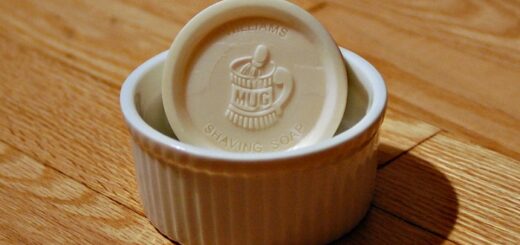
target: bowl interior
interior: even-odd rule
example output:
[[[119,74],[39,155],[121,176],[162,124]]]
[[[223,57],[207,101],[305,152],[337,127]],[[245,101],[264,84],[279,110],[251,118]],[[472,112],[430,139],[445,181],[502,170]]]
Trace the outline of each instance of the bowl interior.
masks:
[[[165,113],[162,102],[161,90],[162,72],[164,61],[163,60],[143,74],[136,88],[134,96],[137,110],[139,114],[147,124],[164,135],[177,139],[168,122]],[[368,83],[368,79],[360,68],[351,65],[345,60],[348,76],[348,89],[347,104],[340,124],[336,132],[336,135],[344,132],[355,125],[365,116],[372,101],[371,97],[373,94]]]

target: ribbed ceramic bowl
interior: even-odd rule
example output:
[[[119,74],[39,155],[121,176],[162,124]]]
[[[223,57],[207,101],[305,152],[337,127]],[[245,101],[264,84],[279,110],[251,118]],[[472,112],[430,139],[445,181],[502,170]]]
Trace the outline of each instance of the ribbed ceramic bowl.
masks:
[[[349,84],[347,107],[341,125],[334,137],[311,146],[287,151],[263,153],[236,153],[207,149],[183,143],[177,140],[166,120],[161,98],[161,75],[166,52],[160,54],[147,61],[130,74],[122,87],[120,100],[123,114],[132,134],[136,170],[140,196],[144,206],[145,213],[157,229],[170,238],[184,244],[322,244],[336,239],[353,228],[362,218],[368,209],[374,187],[377,167],[375,153],[378,142],[378,131],[384,115],[387,97],[385,84],[379,73],[363,58],[345,49],[341,49],[348,70]]]

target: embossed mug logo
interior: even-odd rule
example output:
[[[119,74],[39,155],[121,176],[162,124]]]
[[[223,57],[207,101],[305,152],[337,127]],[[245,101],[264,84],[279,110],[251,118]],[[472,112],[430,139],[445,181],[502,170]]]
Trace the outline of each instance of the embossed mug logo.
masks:
[[[282,114],[282,107],[286,102],[292,90],[293,83],[291,74],[286,68],[276,65],[273,61],[269,60],[269,52],[266,46],[262,45],[258,45],[253,56],[240,57],[232,61],[230,65],[231,89],[231,95],[229,104],[225,114],[228,119],[236,125],[251,130],[257,130],[266,128],[272,126]],[[282,88],[281,92],[277,92],[276,86]]]

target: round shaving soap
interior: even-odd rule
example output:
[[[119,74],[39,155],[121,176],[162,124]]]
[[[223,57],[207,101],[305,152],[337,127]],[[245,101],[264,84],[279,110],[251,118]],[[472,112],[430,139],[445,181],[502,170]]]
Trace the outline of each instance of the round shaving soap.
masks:
[[[208,7],[190,20],[178,34],[171,45],[164,68],[162,87],[163,105],[170,125],[179,139],[189,144],[237,152],[260,152],[285,150],[310,145],[333,136],[344,113],[347,93],[347,74],[338,48],[330,35],[314,17],[299,7],[286,1],[275,0],[259,1],[247,1],[225,0]]]

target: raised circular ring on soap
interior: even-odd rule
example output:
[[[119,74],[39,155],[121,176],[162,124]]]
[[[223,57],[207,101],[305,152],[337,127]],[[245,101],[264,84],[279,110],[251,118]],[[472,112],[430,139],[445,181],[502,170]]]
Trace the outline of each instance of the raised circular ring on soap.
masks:
[[[347,75],[338,48],[328,33],[314,17],[295,5],[285,1],[243,1],[225,0],[217,3],[197,14],[178,34],[171,46],[164,68],[162,87],[163,103],[168,120],[174,132],[181,141],[195,145],[237,152],[259,152],[284,150],[309,145],[333,136],[343,115],[347,92]]]

